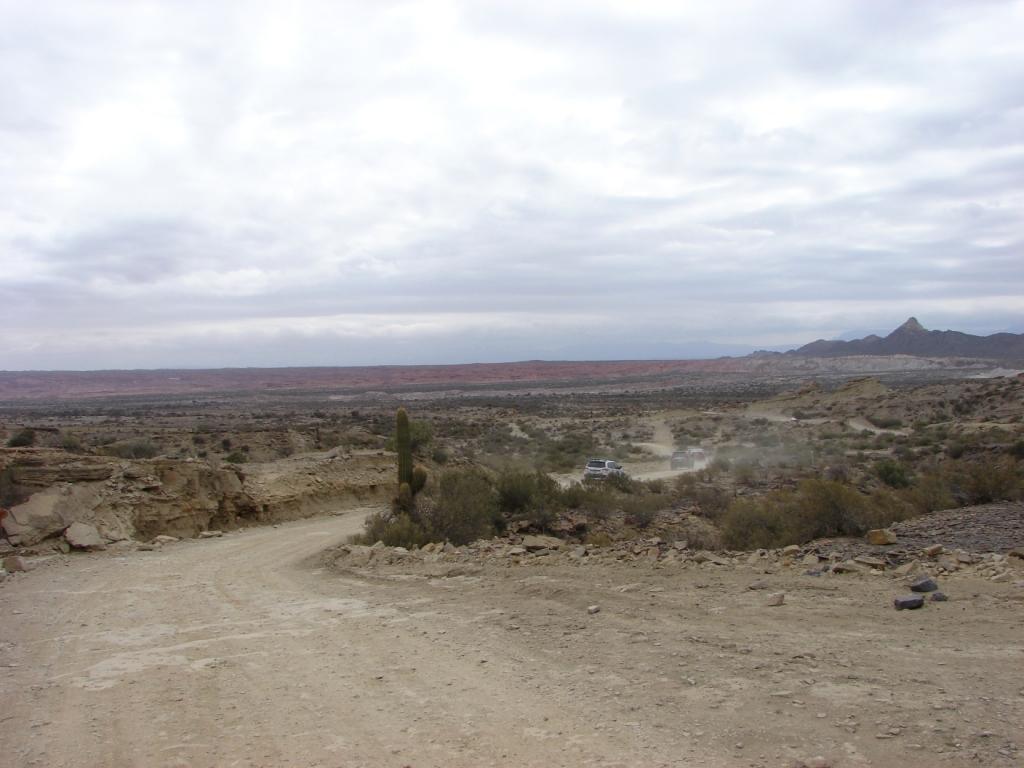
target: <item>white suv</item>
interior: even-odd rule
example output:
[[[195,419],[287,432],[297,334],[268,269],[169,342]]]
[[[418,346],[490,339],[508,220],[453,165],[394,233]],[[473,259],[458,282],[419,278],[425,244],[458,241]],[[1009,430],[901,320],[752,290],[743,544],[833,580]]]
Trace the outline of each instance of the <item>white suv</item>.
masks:
[[[612,460],[600,459],[589,459],[585,467],[583,474],[584,479],[598,478],[603,479],[614,475],[623,476],[626,474],[621,464]]]

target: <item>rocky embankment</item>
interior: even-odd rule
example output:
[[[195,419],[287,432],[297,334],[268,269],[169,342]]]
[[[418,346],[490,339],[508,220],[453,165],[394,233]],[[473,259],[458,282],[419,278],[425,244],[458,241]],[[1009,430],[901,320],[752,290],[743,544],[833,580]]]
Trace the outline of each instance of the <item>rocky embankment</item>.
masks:
[[[72,454],[58,449],[0,449],[0,471],[5,479],[7,493],[25,499],[7,509],[2,521],[3,534],[14,547],[99,549],[109,543],[134,540],[149,541],[158,536],[191,537],[205,531],[302,518],[358,502],[379,500],[386,497],[394,463],[393,458],[375,451],[358,452],[330,451],[257,464],[235,465],[171,459],[125,460],[102,456]]]
[[[449,544],[429,544],[413,551],[401,547],[342,545],[325,552],[325,561],[335,569],[361,572],[368,575],[394,573],[438,577],[471,575],[485,568],[541,567],[548,565],[591,567],[615,563],[644,568],[712,571],[725,568],[745,568],[764,575],[787,571],[813,577],[864,575],[905,577],[967,575],[1024,586],[1024,503],[993,504],[934,513],[874,534],[865,539],[827,539],[780,549],[745,552],[691,550],[687,542],[652,538],[594,547],[549,536],[530,535],[484,540],[460,547]]]

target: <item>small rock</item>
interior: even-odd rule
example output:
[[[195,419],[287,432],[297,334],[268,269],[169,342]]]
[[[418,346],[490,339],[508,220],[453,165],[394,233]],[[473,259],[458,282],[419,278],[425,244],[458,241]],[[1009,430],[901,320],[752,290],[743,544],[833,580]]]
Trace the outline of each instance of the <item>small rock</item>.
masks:
[[[177,537],[166,535],[161,534],[154,537],[151,543],[158,545],[162,545],[172,543],[179,541]]]
[[[527,552],[526,548],[521,546],[516,545],[511,547],[506,551],[506,555],[511,557],[525,555]]]
[[[866,535],[866,539],[869,544],[876,545],[893,545],[899,542],[895,533],[888,529],[874,529],[868,531]]]
[[[814,566],[818,564],[819,560],[817,553],[809,553],[803,557],[801,561],[803,565]]]
[[[903,564],[893,570],[894,575],[900,577],[906,576],[920,569],[920,562],[917,560],[913,560]]]
[[[590,605],[587,609],[588,614],[593,615],[599,613],[601,609],[599,605]]]
[[[831,571],[838,574],[847,573],[863,573],[865,568],[852,560],[845,561],[833,564]]]
[[[1019,559],[1024,560],[1024,548],[1015,548],[1009,551],[1006,555],[1010,558],[1015,558]]]
[[[896,610],[913,609],[917,609],[922,607],[924,603],[924,598],[920,595],[910,595],[908,596],[902,596],[894,599],[894,606]]]
[[[915,580],[909,585],[911,591],[920,593],[937,591],[938,587],[937,583],[930,577],[925,576]]]
[[[205,539],[221,537],[223,536],[223,532],[219,530],[208,530],[206,531],[201,531],[199,534],[199,538]]]
[[[766,605],[771,607],[776,606],[782,606],[785,601],[785,592],[774,592],[767,595]]]
[[[989,580],[993,582],[1000,583],[1010,581],[1013,576],[1010,571],[1005,571],[993,575]]]
[[[789,545],[783,548],[782,551],[783,556],[794,556],[800,553],[801,546],[793,544],[795,545]]]
[[[3,569],[10,573],[19,572],[27,572],[31,566],[23,557],[16,555],[5,557],[3,564]]]
[[[883,559],[871,556],[863,555],[854,558],[854,562],[870,567],[870,568],[885,569],[888,563]]]
[[[758,580],[748,585],[747,590],[764,590],[769,588],[768,583],[762,580]]]
[[[948,601],[948,596],[944,593],[940,591],[936,591],[930,594],[930,601],[935,602],[943,602]]]
[[[791,768],[833,768],[833,763],[821,756],[817,756],[806,760],[796,760],[791,763]]]
[[[940,544],[936,544],[928,547],[923,550],[923,552],[926,556],[933,557],[940,555],[944,552],[944,547]]]

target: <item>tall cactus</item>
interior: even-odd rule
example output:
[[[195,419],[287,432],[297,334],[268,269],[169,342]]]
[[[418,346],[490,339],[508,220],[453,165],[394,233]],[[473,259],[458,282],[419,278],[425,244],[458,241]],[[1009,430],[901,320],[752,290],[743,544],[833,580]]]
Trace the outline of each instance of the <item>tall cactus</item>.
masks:
[[[413,464],[411,442],[410,427],[408,415],[404,408],[399,408],[396,415],[396,449],[398,456],[398,481],[399,487],[403,484],[413,485]]]

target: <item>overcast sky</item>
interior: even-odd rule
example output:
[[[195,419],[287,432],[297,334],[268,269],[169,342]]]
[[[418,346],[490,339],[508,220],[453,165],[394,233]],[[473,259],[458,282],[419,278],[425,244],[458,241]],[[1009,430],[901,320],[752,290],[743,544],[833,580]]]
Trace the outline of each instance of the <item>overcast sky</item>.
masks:
[[[0,0],[0,369],[308,365],[703,356],[891,328],[915,314],[926,327],[987,333],[1024,326],[1024,2],[919,0],[697,2],[629,0],[272,2]]]

